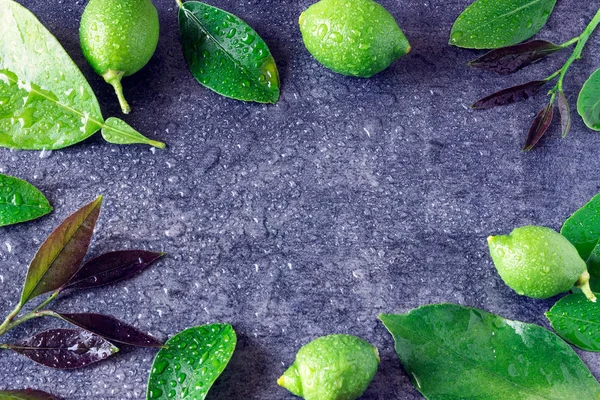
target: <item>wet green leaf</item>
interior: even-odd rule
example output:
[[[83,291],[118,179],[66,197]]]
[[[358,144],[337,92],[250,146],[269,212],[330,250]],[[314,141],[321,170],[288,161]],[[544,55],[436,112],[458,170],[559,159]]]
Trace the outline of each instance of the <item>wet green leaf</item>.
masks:
[[[60,288],[67,283],[78,270],[87,251],[101,207],[102,198],[101,196],[65,219],[50,235],[39,249],[29,267],[22,294],[20,304],[23,305],[34,297]]]
[[[506,319],[482,310],[451,304],[439,304],[421,307],[406,314],[384,314],[379,317],[394,338],[396,352],[416,388],[428,399],[522,400],[527,399],[566,400],[600,399],[600,385],[570,346],[553,333],[539,326]]]
[[[538,32],[546,23],[554,7],[556,0],[475,0],[457,19],[452,27],[449,44],[464,48],[491,49],[514,45],[528,39]]]
[[[60,400],[59,398],[48,393],[39,390],[29,389],[25,389],[23,390],[6,390],[0,391],[0,400]]]
[[[248,24],[230,13],[201,2],[190,1],[184,3],[179,12],[179,24],[184,55],[194,77],[203,85],[224,96],[240,100],[264,103],[275,103],[279,97],[279,78],[276,64],[265,42]]]
[[[31,12],[13,0],[0,0],[0,35],[1,39],[0,44],[0,146],[27,150],[60,149],[82,141],[102,128],[104,123],[98,102],[90,86],[78,68],[57,40],[39,21]]]
[[[546,314],[554,329],[561,337],[570,343],[586,351],[600,352],[600,307],[595,303],[589,301],[583,293],[577,293],[568,295],[559,300]]]
[[[591,278],[590,283],[592,291],[600,291],[600,194],[596,194],[591,200],[578,210],[566,220],[561,229],[560,233],[568,239],[577,249],[582,259],[586,261]]]
[[[0,174],[0,226],[4,226],[32,220],[49,213],[53,209],[44,195],[36,188],[27,182],[18,178]]]
[[[112,117],[107,119],[102,129],[102,135],[107,142],[115,144],[147,144],[161,149],[165,147],[164,143],[151,140],[142,135],[125,122],[117,118]]]
[[[600,69],[597,69],[584,84],[579,94],[577,102],[577,110],[586,125],[591,129],[598,131],[600,131]]]
[[[160,350],[153,363],[148,384],[147,399],[180,399],[187,398],[197,400],[203,400],[214,382],[220,375],[227,365],[235,349],[237,340],[235,332],[229,324],[212,324],[188,329],[176,335],[166,342],[166,347]]]

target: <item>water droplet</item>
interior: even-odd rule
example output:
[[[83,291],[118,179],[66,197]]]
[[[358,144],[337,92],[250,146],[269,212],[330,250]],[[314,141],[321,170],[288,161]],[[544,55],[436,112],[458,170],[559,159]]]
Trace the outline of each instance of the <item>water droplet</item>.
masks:
[[[450,40],[452,43],[456,43],[457,42],[462,38],[463,34],[463,32],[461,31],[456,31],[452,33]]]
[[[327,33],[328,31],[328,27],[326,24],[322,24],[317,28],[317,32],[316,34],[319,38],[323,39]]]
[[[342,42],[343,38],[343,37],[340,33],[336,32],[331,32],[329,36],[330,39],[334,41],[339,43]]]
[[[149,397],[152,398],[159,398],[163,393],[161,389],[157,388],[152,388],[149,393]]]
[[[226,36],[227,38],[231,38],[235,36],[236,32],[237,32],[235,28],[231,28],[228,32]]]
[[[531,21],[528,21],[526,25],[527,29],[530,29],[533,25],[533,21],[529,20]]]

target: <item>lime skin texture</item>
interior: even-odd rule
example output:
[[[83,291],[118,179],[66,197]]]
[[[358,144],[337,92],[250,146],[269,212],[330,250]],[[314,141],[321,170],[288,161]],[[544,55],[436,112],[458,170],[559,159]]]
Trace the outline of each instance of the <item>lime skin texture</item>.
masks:
[[[337,334],[320,337],[302,347],[297,353],[295,361],[276,382],[295,395],[302,397],[306,400],[354,400],[360,397],[365,391],[375,375],[380,361],[377,349],[363,339],[351,335]]]
[[[369,77],[386,69],[390,64],[410,51],[410,46],[408,41],[391,14],[381,5],[371,0],[322,0],[311,6],[302,13],[299,20],[300,28],[305,45],[309,51],[321,64],[338,73],[349,76]]]
[[[504,282],[519,294],[534,298],[545,299],[569,291],[575,286],[580,287],[592,301],[596,301],[589,287],[589,275],[585,261],[581,259],[576,249],[566,238],[550,228],[538,226],[524,226],[513,230],[509,235],[493,236],[488,237],[488,244],[491,256],[497,270]]]
[[[80,40],[83,54],[95,71],[114,87],[124,113],[128,113],[130,109],[122,94],[121,78],[134,74],[146,65],[153,55],[157,47],[159,35],[159,20],[157,11],[150,0],[90,0],[85,9],[81,19],[80,28]]]

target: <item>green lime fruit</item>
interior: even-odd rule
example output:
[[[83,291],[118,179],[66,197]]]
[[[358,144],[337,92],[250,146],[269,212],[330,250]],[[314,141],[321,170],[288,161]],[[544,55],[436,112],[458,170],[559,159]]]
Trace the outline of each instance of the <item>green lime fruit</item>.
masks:
[[[298,351],[295,361],[276,382],[295,395],[302,397],[306,400],[354,400],[360,397],[365,391],[375,375],[380,361],[377,349],[363,339],[350,335],[336,334],[318,338],[307,344]]]
[[[495,266],[504,282],[519,294],[534,298],[545,299],[570,290],[575,286],[581,289],[590,300],[597,301],[590,288],[589,283],[590,276],[585,262],[579,255],[575,247],[563,236],[549,228],[537,226],[524,226],[513,230],[509,235],[491,236],[488,239],[489,250]]]
[[[302,13],[299,20],[300,27],[305,45],[314,58],[328,68],[343,75],[363,77],[369,77],[384,70],[393,62],[408,53],[411,49],[408,41],[391,14],[381,5],[371,0],[322,0],[311,6]]]
[[[159,36],[159,22],[157,10],[150,0],[90,0],[85,9],[81,19],[80,28],[80,41],[84,56],[96,72],[104,78],[106,82],[113,86],[117,95],[123,112],[127,115],[131,109],[124,97],[121,78],[134,74],[147,64],[156,50]]]

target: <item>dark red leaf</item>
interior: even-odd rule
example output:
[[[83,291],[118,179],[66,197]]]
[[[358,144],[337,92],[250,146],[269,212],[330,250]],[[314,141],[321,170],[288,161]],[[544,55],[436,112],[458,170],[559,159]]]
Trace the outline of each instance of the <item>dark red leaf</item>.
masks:
[[[107,253],[91,260],[85,263],[81,268],[64,287],[63,289],[72,288],[87,288],[105,285],[117,282],[132,277],[147,268],[153,263],[165,254],[138,250],[129,250],[127,251],[119,251]]]
[[[6,390],[0,391],[0,400],[61,400],[60,398],[39,390],[29,389],[22,390]]]
[[[534,40],[528,42],[493,50],[474,60],[469,63],[470,66],[502,74],[510,74],[547,56],[564,48],[550,42],[542,40]]]
[[[567,135],[570,129],[571,125],[571,121],[570,108],[568,102],[564,93],[562,90],[559,90],[557,99],[557,103],[560,117],[562,134],[563,139]]]
[[[59,288],[69,281],[79,268],[84,257],[87,252],[99,213],[102,201],[101,195],[94,201],[88,204],[64,220],[50,235],[38,250],[29,267],[21,298],[21,305],[35,297]]]
[[[552,121],[553,115],[553,111],[554,107],[553,103],[549,103],[538,113],[531,127],[525,144],[523,148],[524,151],[528,151],[532,149],[545,133],[549,127]]]
[[[471,107],[475,109],[486,109],[509,104],[528,99],[548,82],[544,80],[540,81],[533,81],[505,89],[492,94],[477,101]]]
[[[155,347],[159,348],[164,345],[161,341],[140,331],[136,328],[121,321],[111,316],[92,313],[75,313],[71,314],[65,313],[54,313],[59,317],[68,322],[93,333],[103,337],[110,341],[133,346],[144,347]]]
[[[105,339],[97,335],[90,332],[72,329],[52,329],[35,335],[16,344],[6,346],[10,349],[25,356],[38,363],[45,366],[58,369],[74,369],[84,367],[88,365],[105,359],[118,351],[118,348]]]

